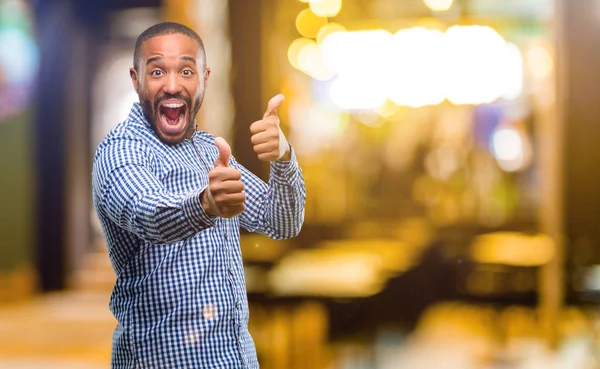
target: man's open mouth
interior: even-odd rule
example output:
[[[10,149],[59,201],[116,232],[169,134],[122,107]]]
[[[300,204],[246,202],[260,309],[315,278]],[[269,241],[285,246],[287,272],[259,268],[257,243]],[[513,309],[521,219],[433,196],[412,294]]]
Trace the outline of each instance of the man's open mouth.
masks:
[[[184,129],[187,116],[187,107],[184,101],[178,100],[168,100],[160,103],[159,108],[159,117],[164,133],[172,134],[176,134],[180,132]]]

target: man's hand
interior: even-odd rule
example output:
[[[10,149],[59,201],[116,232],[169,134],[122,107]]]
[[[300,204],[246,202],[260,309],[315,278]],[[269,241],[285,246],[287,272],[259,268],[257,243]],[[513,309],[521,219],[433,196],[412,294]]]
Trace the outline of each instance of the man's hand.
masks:
[[[219,151],[219,154],[214,164],[214,168],[209,173],[209,184],[207,190],[204,191],[201,196],[202,205],[207,214],[214,216],[220,216],[226,218],[231,218],[242,213],[245,209],[244,200],[245,202],[244,185],[241,180],[241,172],[238,170],[229,166],[229,160],[231,153],[231,149],[228,143],[222,138],[219,137],[215,139],[215,143]]]
[[[279,105],[283,102],[285,98],[282,94],[278,94],[269,101],[267,109],[262,120],[256,121],[249,127],[252,134],[251,141],[253,145],[253,149],[257,153],[259,160],[269,162],[279,160],[289,161],[291,156],[289,145],[279,126],[280,122],[277,112]]]

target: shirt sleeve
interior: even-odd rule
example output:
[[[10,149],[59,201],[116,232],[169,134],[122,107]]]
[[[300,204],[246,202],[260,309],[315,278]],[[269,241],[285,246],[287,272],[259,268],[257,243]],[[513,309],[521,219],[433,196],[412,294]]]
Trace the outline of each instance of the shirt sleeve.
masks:
[[[155,243],[170,243],[185,239],[203,230],[214,226],[215,219],[204,212],[199,195],[204,189],[203,187],[185,194],[175,194],[168,191],[150,169],[151,154],[144,143],[134,138],[117,138],[109,140],[96,152],[92,176],[95,207],[117,225],[145,240]]]
[[[246,209],[240,216],[240,225],[248,231],[261,233],[275,239],[285,239],[297,236],[301,230],[304,220],[306,196],[305,185],[301,169],[298,164],[294,150],[291,147],[291,158],[288,162],[278,161],[270,163],[270,175],[268,184],[232,159],[232,166],[237,167],[241,172],[246,194]]]

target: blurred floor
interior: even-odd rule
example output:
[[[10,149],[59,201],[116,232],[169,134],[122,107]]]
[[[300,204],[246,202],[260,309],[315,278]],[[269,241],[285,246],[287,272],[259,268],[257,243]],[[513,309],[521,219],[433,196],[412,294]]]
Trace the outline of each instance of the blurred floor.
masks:
[[[106,252],[96,252],[89,256],[81,272],[76,275],[73,290],[38,296],[30,301],[0,306],[0,369],[42,368],[83,369],[108,368],[110,364],[111,337],[117,323],[107,307],[114,278]]]
[[[0,368],[94,368],[107,367],[110,363],[110,349],[112,333],[116,323],[108,308],[108,297],[106,293],[96,292],[74,291],[47,295],[26,303],[0,307]]]

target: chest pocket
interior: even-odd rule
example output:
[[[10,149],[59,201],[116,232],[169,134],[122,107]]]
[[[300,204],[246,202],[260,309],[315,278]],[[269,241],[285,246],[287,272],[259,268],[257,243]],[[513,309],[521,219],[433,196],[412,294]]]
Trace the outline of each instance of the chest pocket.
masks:
[[[204,187],[208,185],[208,172],[202,173],[197,169],[182,165],[173,168],[168,171],[162,180],[163,184],[168,191],[175,194],[185,194]]]
[[[200,151],[194,149],[191,142],[185,142],[180,145],[170,148],[166,154],[167,160],[166,170],[163,174],[162,181],[163,184],[169,192],[177,194],[185,194],[204,187],[208,185],[208,171],[211,169],[207,167],[205,156],[203,157]]]

